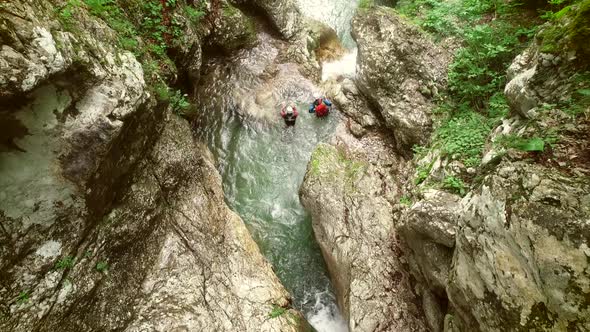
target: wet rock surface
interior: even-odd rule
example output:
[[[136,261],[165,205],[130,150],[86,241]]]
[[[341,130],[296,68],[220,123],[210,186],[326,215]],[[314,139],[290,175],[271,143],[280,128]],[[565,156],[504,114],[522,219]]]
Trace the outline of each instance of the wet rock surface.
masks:
[[[301,25],[300,25],[302,17],[300,12],[294,0],[233,0],[233,2],[243,5],[249,5],[257,8],[264,13],[278,30],[284,38],[291,39],[301,32]]]
[[[399,189],[393,174],[403,169],[404,161],[393,153],[393,143],[378,134],[367,135],[359,140],[352,136],[343,124],[331,145],[320,145],[314,153],[300,191],[301,202],[311,211],[315,235],[321,247],[337,291],[338,299],[351,331],[426,331],[423,315],[417,303],[402,256],[402,250],[397,238],[394,221],[397,215],[395,203],[399,198]]]
[[[77,331],[122,330],[128,331],[229,330],[293,331],[305,328],[301,314],[289,309],[290,299],[239,218],[225,205],[219,177],[207,150],[195,141],[188,122],[171,114],[167,104],[158,104],[147,90],[142,67],[132,54],[117,48],[117,36],[104,23],[81,12],[80,30],[68,31],[54,19],[54,3],[47,1],[26,2],[14,1],[3,5],[0,11],[2,38],[0,69],[0,97],[4,102],[0,114],[3,131],[0,150],[0,331]],[[186,50],[177,60],[185,65],[180,69],[195,73],[200,69],[200,41],[196,39],[185,42]],[[271,310],[284,307],[288,309],[276,318],[268,317]],[[197,60],[187,63],[182,59],[195,49]]]

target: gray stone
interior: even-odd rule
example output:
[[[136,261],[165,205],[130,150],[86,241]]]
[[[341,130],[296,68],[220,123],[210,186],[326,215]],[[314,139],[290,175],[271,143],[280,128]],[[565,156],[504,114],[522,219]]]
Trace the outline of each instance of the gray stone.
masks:
[[[549,170],[544,170],[539,166],[516,163],[503,167],[511,169],[501,176],[494,174],[486,177],[481,188],[464,199],[463,204],[464,217],[460,223],[461,232],[457,236],[454,264],[448,290],[449,298],[458,309],[464,320],[480,326],[481,330],[512,330],[519,326],[529,330],[541,326],[551,330],[561,330],[571,322],[586,329],[590,327],[589,314],[586,304],[589,291],[585,288],[590,280],[588,261],[589,224],[590,208],[583,205],[583,197],[589,197],[590,184],[566,178]],[[520,189],[521,179],[528,174],[537,174],[531,178],[535,188],[527,192]]]
[[[416,306],[416,297],[412,290],[405,267],[400,259],[402,248],[396,239],[395,220],[393,206],[399,199],[396,186],[391,175],[395,173],[390,167],[403,167],[403,161],[395,157],[389,145],[382,138],[367,134],[360,140],[355,139],[341,127],[334,142],[337,147],[321,144],[314,153],[300,191],[301,202],[312,213],[312,224],[336,290],[338,302],[348,323],[350,331],[427,331],[420,308]]]
[[[302,316],[292,309],[272,320],[268,316],[275,306],[289,308],[289,296],[258,249],[241,219],[225,205],[220,179],[207,149],[195,141],[189,123],[171,114],[166,105],[158,104],[147,94],[142,67],[132,54],[116,48],[118,35],[80,8],[81,23],[74,35],[55,21],[55,7],[46,0],[2,3],[0,32],[4,44],[0,52],[0,99],[13,101],[24,95],[21,105],[2,104],[0,154],[0,331],[179,331],[183,330],[252,331],[295,331],[304,328]],[[200,56],[190,70],[200,69]],[[187,47],[199,42],[197,38],[186,43]]]
[[[424,291],[422,297],[422,304],[426,318],[430,331],[435,332],[442,332],[444,323],[444,314],[437,300],[435,295],[428,291]]]
[[[353,36],[358,45],[358,63],[357,84],[372,104],[385,120],[385,124],[393,133],[400,147],[409,148],[415,144],[424,145],[430,138],[431,127],[430,110],[433,106],[429,98],[421,93],[420,89],[423,83],[441,88],[446,86],[447,68],[451,58],[448,53],[434,44],[415,26],[391,10],[379,7],[374,10],[359,11],[353,20]]]
[[[510,106],[523,117],[528,117],[528,112],[538,104],[538,101],[534,93],[530,89],[528,85],[529,80],[536,74],[536,67],[533,67],[517,75],[506,85],[504,93]]]
[[[294,37],[301,31],[302,25],[302,16],[294,0],[233,0],[234,3],[241,4],[248,4],[253,7],[257,7],[262,10],[282,35],[285,38],[289,39]]]

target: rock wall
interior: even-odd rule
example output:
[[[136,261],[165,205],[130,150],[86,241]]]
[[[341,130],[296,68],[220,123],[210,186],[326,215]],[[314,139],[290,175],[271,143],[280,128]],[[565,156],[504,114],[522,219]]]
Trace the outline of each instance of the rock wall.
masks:
[[[331,145],[320,145],[315,151],[300,191],[301,201],[312,214],[312,224],[335,286],[339,304],[351,331],[426,331],[422,315],[412,288],[396,238],[395,224],[391,221],[396,217],[395,201],[399,190],[392,175],[395,170],[403,169],[404,161],[393,153],[393,143],[379,136],[368,135],[359,140],[346,132],[345,126],[341,126]]]
[[[250,6],[262,11],[269,19],[277,30],[278,30],[283,38],[290,39],[296,36],[302,29],[301,24],[302,16],[294,0],[232,0],[237,4]]]
[[[450,61],[450,55],[443,49],[435,45],[419,29],[391,10],[383,7],[369,10],[360,10],[352,22],[352,35],[358,45],[357,85],[374,107],[380,113],[395,137],[400,150],[411,148],[414,144],[423,145],[428,142],[432,127],[430,111],[433,106],[431,99],[446,87],[447,68]]]
[[[345,123],[330,146],[320,146],[313,155],[300,194],[302,201],[312,214],[315,232],[337,287],[339,300],[353,331],[393,330],[402,331],[425,329],[436,331],[584,331],[590,329],[588,320],[590,236],[587,229],[590,218],[588,121],[586,116],[573,116],[555,105],[578,95],[582,86],[580,62],[566,50],[561,55],[541,53],[536,44],[517,57],[510,67],[505,92],[512,111],[490,135],[481,166],[470,170],[473,183],[464,197],[430,185],[455,171],[456,165],[434,149],[417,161],[419,165],[430,165],[427,177],[434,180],[417,186],[413,178],[417,163],[406,159],[411,145],[426,142],[430,135],[430,99],[444,83],[448,59],[443,51],[422,38],[418,32],[391,10],[378,8],[359,11],[353,23],[354,35],[359,45],[359,76],[355,82],[345,80],[328,84],[333,98],[346,116]],[[560,138],[543,153],[530,153],[507,148],[498,143],[501,135],[535,136],[557,129]]]
[[[0,164],[0,331],[95,331],[99,330],[154,331],[186,330],[271,331],[293,331],[305,329],[301,314],[289,309],[289,296],[252,240],[240,218],[225,205],[220,180],[207,149],[195,141],[188,123],[172,114],[167,104],[156,102],[148,91],[142,67],[134,55],[118,48],[118,35],[101,20],[91,16],[81,7],[77,29],[68,29],[55,18],[55,8],[62,8],[62,1],[14,1],[0,6],[0,92],[1,106]],[[177,58],[180,71],[196,73],[200,70],[200,41],[195,34],[185,33],[198,39],[187,40]],[[282,316],[269,318],[270,312],[280,307],[288,309]],[[198,61],[185,61],[193,51]]]

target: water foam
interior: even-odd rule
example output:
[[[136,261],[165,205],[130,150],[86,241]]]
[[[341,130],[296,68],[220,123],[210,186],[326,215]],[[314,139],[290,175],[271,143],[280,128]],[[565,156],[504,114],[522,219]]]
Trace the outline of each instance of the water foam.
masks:
[[[356,62],[358,53],[357,49],[353,49],[352,51],[346,54],[341,58],[337,60],[329,62],[322,63],[322,82],[330,79],[336,79],[342,76],[351,78],[355,76],[356,72]]]
[[[319,332],[348,332],[348,327],[341,315],[337,307],[333,301],[326,301],[328,294],[323,292],[315,294],[315,304],[313,310],[307,314],[307,321]]]

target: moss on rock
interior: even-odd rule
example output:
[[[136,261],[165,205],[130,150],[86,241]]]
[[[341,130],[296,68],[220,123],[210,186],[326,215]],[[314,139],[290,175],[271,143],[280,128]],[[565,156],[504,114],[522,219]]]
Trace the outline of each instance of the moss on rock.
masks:
[[[577,53],[577,57],[583,66],[590,66],[590,43],[588,42],[590,39],[590,0],[584,0],[576,4],[566,7],[554,15],[555,23],[542,32],[541,37],[542,41],[541,50],[547,53],[558,53],[564,50],[569,51],[573,50]]]

